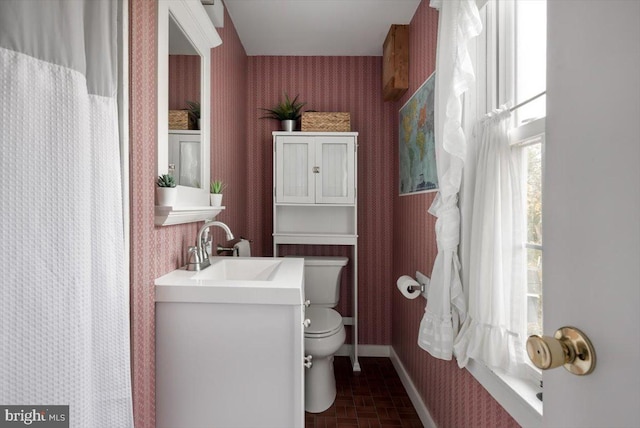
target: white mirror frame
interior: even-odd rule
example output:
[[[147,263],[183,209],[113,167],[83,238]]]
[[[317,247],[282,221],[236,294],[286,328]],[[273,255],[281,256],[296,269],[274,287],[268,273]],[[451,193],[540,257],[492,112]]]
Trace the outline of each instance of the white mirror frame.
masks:
[[[221,208],[209,207],[209,193],[208,184],[210,180],[210,82],[211,78],[210,49],[221,44],[221,40],[200,0],[162,0],[157,2],[158,6],[158,53],[157,62],[158,66],[157,87],[158,126],[157,137],[158,166],[157,175],[168,174],[168,106],[169,22],[170,14],[201,56],[201,145],[201,178],[202,188],[195,188],[177,185],[178,193],[176,207],[155,207],[155,225],[167,225],[200,221],[215,217]]]

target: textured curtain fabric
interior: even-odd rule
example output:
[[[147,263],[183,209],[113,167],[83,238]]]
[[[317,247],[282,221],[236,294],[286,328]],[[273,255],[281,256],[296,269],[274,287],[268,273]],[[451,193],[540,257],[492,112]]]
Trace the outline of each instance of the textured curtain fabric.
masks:
[[[436,217],[436,236],[438,252],[434,263],[424,316],[421,322],[418,338],[418,345],[435,357],[447,360],[452,359],[453,343],[458,331],[459,323],[464,321],[466,314],[466,306],[460,278],[460,266],[458,256],[458,247],[460,235],[460,212],[457,204],[466,149],[466,139],[461,126],[462,118],[462,96],[474,82],[473,68],[466,44],[481,32],[482,26],[476,3],[472,0],[432,0],[430,6],[439,9],[436,74],[435,119],[435,141],[439,186],[439,192],[428,212]]]
[[[3,179],[0,194],[2,209],[0,267],[0,405],[70,405],[70,427],[115,428],[133,426],[130,371],[128,286],[125,265],[121,167],[117,107],[117,18],[121,2],[109,0],[1,0],[0,5],[0,165]]]
[[[454,351],[460,367],[466,367],[469,358],[484,362],[489,368],[500,369],[511,374],[520,375],[524,358],[524,347],[525,315],[522,309],[525,305],[525,294],[526,268],[524,203],[522,199],[520,163],[510,146],[508,136],[511,114],[508,108],[504,107],[489,114],[479,123],[477,131],[477,160],[475,166],[475,185],[471,197],[473,202],[470,236],[469,295],[469,308],[467,317],[455,341]]]

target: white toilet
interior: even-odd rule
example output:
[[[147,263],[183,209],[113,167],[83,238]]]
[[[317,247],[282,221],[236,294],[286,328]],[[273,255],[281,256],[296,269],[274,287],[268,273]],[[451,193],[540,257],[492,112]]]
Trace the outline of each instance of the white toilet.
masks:
[[[349,259],[345,257],[305,257],[305,267],[304,282],[305,299],[310,300],[310,306],[306,308],[305,318],[310,320],[311,324],[305,330],[304,341],[305,355],[312,355],[312,367],[305,369],[305,411],[313,413],[320,413],[329,408],[334,402],[336,395],[336,386],[333,365],[333,356],[344,343],[346,336],[345,329],[342,322],[342,316],[332,308],[338,305],[340,294],[341,274]]]

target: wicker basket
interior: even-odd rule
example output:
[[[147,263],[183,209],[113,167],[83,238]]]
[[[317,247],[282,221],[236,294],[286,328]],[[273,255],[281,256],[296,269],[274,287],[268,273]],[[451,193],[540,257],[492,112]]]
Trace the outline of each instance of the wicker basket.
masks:
[[[304,112],[302,115],[301,131],[308,131],[339,132],[351,132],[350,113],[346,112]]]
[[[169,130],[186,130],[191,129],[190,127],[189,112],[186,110],[169,110]]]

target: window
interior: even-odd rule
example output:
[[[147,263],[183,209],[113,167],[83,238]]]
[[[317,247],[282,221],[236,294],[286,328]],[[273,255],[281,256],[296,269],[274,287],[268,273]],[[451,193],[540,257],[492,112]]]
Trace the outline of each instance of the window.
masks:
[[[542,186],[546,105],[546,0],[501,0],[488,3],[487,30],[488,88],[494,88],[495,93],[489,97],[489,110],[508,103],[513,107],[511,142],[514,152],[521,158],[522,183],[527,215],[527,241],[524,245],[527,250],[527,300],[525,304],[527,313],[527,335],[542,333],[542,206]],[[496,69],[492,73],[492,60]]]
[[[498,27],[501,23],[506,28],[498,35],[507,38],[499,43],[498,58],[504,58],[504,64],[497,70],[504,70],[503,75],[498,75],[498,87],[504,86],[502,93],[509,98],[502,101],[512,103],[515,107],[513,111],[513,129],[510,134],[512,147],[521,163],[523,199],[525,203],[527,240],[524,244],[527,254],[526,335],[542,334],[543,311],[542,306],[542,254],[543,250],[542,231],[542,186],[545,133],[546,95],[546,0],[516,0],[512,2],[496,2],[499,18]],[[539,371],[531,366],[533,377],[540,378]]]
[[[517,0],[514,5],[515,24],[513,33],[514,59],[512,66],[514,68],[513,79],[514,90],[513,101],[515,105],[523,105],[514,111],[516,126],[544,117],[546,113],[546,100],[544,95],[546,90],[546,0]]]
[[[527,240],[520,245],[527,253],[527,281],[523,285],[521,303],[516,310],[520,313],[526,312],[526,322],[519,322],[523,337],[542,332],[542,254],[543,248],[541,211],[542,205],[546,103],[546,0],[489,0],[479,13],[483,22],[483,31],[472,46],[471,54],[476,76],[476,85],[467,98],[465,93],[465,133],[470,136],[478,122],[485,114],[506,104],[512,107],[511,126],[509,137],[513,156],[519,161],[521,186],[526,219]],[[482,360],[469,363],[469,370],[473,375],[522,426],[539,426],[542,422],[542,402],[535,396],[540,390],[541,373],[533,365],[525,364],[526,379],[508,374],[503,370],[491,368]],[[465,234],[462,247],[468,254],[471,250],[468,244],[471,240]],[[473,185],[473,162],[469,181],[464,183]],[[469,199],[462,197],[461,201],[468,203]],[[524,349],[525,362],[529,360]]]
[[[546,113],[546,0],[519,0],[514,3],[515,26],[513,34],[514,40],[514,101],[516,105],[514,122],[516,127],[512,133],[515,150],[520,150],[523,166],[523,190],[525,194],[527,218],[527,256],[528,261],[527,320],[527,334],[542,334],[542,189],[544,143],[544,120]]]
[[[524,155],[526,184],[527,218],[527,241],[525,245],[527,249],[527,336],[535,334],[542,335],[542,214],[542,175],[543,137],[535,137],[531,140],[527,140]]]
[[[543,128],[541,133],[533,127],[529,127],[512,132],[512,147],[521,160],[523,198],[525,202],[526,224],[527,237],[524,245],[527,251],[527,282],[526,303],[527,325],[526,336],[542,334],[542,238],[542,186],[544,147],[544,135]],[[544,126],[544,119],[537,119],[541,122],[531,124]]]

